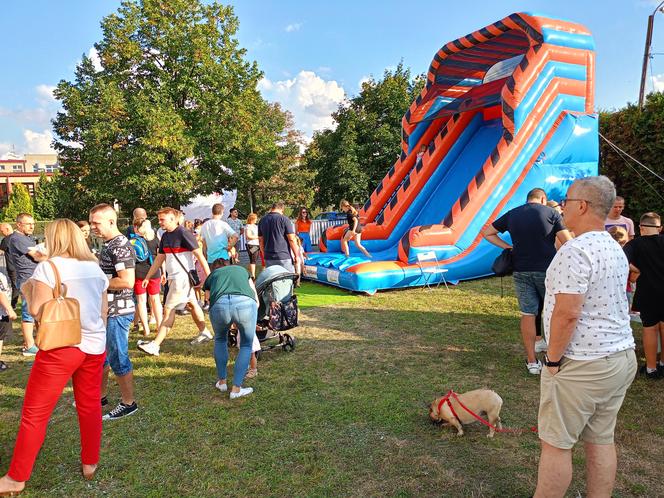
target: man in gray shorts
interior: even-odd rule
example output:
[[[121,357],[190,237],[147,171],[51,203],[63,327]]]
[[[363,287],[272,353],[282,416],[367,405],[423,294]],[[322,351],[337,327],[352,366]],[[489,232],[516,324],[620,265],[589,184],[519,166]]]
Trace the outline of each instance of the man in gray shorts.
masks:
[[[584,442],[586,461],[587,496],[610,496],[614,485],[617,462],[614,440],[614,431],[618,412],[636,372],[635,345],[631,329],[625,287],[629,270],[627,259],[621,248],[604,229],[604,220],[615,199],[615,187],[607,177],[601,176],[581,179],[574,182],[561,203],[566,224],[577,236],[560,248],[546,272],[546,294],[543,312],[545,336],[548,344],[548,352],[542,373],[538,425],[541,447],[536,498],[564,496],[572,478],[572,448],[580,439]]]
[[[536,357],[536,352],[546,351],[546,345],[543,340],[536,344],[536,321],[544,295],[544,281],[545,273],[556,252],[555,244],[556,239],[561,245],[571,238],[563,223],[559,213],[547,205],[547,196],[543,189],[535,188],[528,193],[526,204],[510,210],[485,228],[482,233],[488,242],[504,249],[512,248],[514,274],[513,279],[521,315],[520,326],[526,357],[526,367],[529,373],[536,375],[541,373],[542,364]],[[508,231],[512,240],[512,246],[500,238],[497,234]]]

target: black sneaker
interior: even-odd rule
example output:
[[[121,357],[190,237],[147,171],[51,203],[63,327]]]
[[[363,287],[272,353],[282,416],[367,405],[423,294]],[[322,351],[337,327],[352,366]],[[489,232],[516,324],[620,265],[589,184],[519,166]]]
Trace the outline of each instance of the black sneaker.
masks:
[[[661,378],[662,376],[662,370],[658,368],[658,369],[653,372],[648,372],[647,369],[646,365],[643,365],[640,370],[640,373],[644,375],[648,379],[653,380],[657,380]]]
[[[116,406],[116,407],[108,413],[102,417],[102,420],[114,420],[118,419],[134,414],[138,409],[136,402],[134,402],[130,405],[127,405],[121,402]]]

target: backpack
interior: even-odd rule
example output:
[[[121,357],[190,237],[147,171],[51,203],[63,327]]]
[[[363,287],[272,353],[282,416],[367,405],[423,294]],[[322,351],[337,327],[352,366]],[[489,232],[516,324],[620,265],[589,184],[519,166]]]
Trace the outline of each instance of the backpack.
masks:
[[[130,237],[130,242],[136,254],[136,261],[142,263],[147,261],[151,266],[153,262],[153,256],[148,247],[147,242],[144,238],[134,233]]]

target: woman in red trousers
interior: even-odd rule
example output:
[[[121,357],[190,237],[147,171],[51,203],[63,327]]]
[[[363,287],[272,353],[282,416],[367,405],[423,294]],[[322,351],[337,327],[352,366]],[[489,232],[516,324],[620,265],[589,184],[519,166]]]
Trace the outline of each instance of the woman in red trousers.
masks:
[[[106,292],[108,281],[90,250],[79,228],[71,220],[59,219],[46,226],[46,244],[49,254],[49,261],[54,263],[67,290],[67,296],[79,300],[83,341],[76,346],[59,348],[38,352],[32,367],[25,392],[20,424],[12,460],[7,474],[0,479],[0,496],[11,496],[21,492],[30,476],[37,456],[43,443],[49,418],[67,382],[72,380],[81,437],[81,469],[85,479],[92,479],[98,465],[102,430],[101,397],[101,383],[106,344],[105,322],[107,313],[107,301]],[[32,277],[23,287],[31,315],[38,316],[42,304],[52,298],[55,285],[55,275],[49,263],[43,261],[36,268]]]

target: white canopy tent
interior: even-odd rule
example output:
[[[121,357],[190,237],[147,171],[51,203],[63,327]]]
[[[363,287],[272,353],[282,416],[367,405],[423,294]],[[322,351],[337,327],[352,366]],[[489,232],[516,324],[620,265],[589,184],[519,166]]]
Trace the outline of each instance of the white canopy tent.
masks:
[[[230,209],[235,206],[237,198],[237,191],[222,191],[222,193],[216,193],[206,196],[197,196],[192,199],[189,204],[180,208],[184,212],[185,218],[192,221],[197,218],[202,219],[211,218],[211,207],[217,203],[221,203],[224,207],[224,218],[228,216]]]

